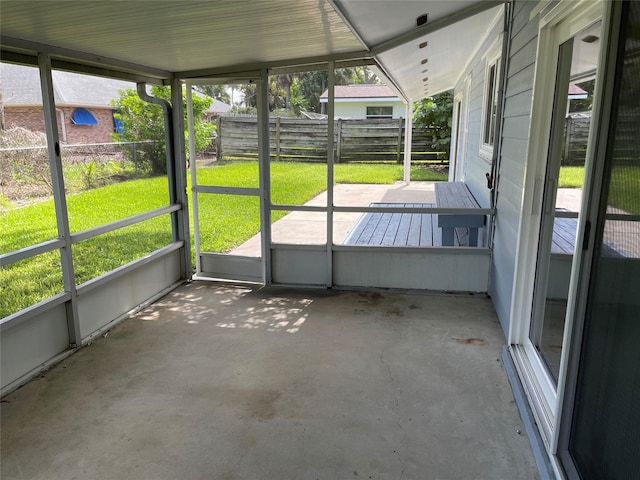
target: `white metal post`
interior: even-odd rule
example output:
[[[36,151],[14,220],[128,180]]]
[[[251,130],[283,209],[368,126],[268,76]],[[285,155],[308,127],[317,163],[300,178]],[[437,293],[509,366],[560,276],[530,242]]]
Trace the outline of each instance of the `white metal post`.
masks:
[[[191,181],[191,206],[193,214],[194,245],[195,251],[196,275],[201,274],[200,247],[199,208],[198,205],[197,179],[195,135],[195,129],[193,111],[193,103],[192,86],[191,82],[187,81],[186,86],[187,124],[188,122],[189,148],[189,161]]]
[[[405,122],[404,163],[404,172],[403,179],[406,184],[410,183],[411,162],[412,158],[411,152],[412,146],[412,131],[413,109],[413,102],[407,102],[406,107]]]
[[[257,84],[257,103],[259,170],[260,182],[261,241],[263,273],[263,282],[266,286],[272,283],[271,260],[271,206],[270,183],[270,160],[269,127],[268,91],[269,85],[268,74],[268,70],[264,69],[261,72],[261,77]]]
[[[184,111],[182,91],[182,82],[177,78],[171,79],[172,121],[173,149],[173,161],[171,167],[173,167],[173,179],[174,185],[169,185],[170,191],[175,188],[175,202],[181,205],[181,209],[171,215],[176,215],[177,221],[173,223],[178,230],[174,234],[183,244],[181,263],[181,277],[189,280],[192,275],[191,252],[190,243],[187,186],[186,177],[186,161],[184,135]],[[167,178],[172,179],[171,174]]]
[[[328,123],[327,142],[327,236],[326,240],[327,250],[327,280],[326,287],[331,288],[333,284],[333,233],[334,183],[334,131],[335,71],[335,63],[331,60],[328,64],[328,88],[327,119]]]
[[[82,338],[80,330],[77,301],[77,296],[71,244],[71,238],[60,149],[58,134],[57,120],[51,71],[51,61],[48,55],[40,53],[38,59],[48,151],[58,234],[59,238],[63,240],[64,244],[60,250],[64,290],[70,294],[70,299],[65,305],[70,345],[74,347],[79,346]]]

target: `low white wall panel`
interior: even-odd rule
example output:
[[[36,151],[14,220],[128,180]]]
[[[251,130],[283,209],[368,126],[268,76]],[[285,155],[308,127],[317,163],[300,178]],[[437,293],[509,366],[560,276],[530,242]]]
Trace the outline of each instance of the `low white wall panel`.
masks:
[[[66,309],[64,304],[59,304],[43,313],[27,319],[13,326],[2,331],[0,337],[1,381],[3,389],[11,383],[30,372],[69,348],[69,341],[66,317]]]
[[[272,249],[272,278],[274,283],[283,284],[320,285],[326,285],[327,281],[327,252],[326,247],[320,247],[317,249],[284,248]]]
[[[261,258],[255,257],[248,257],[223,254],[201,253],[200,257],[202,277],[219,278],[230,280],[244,281],[261,283],[263,275],[262,272],[262,262]]]
[[[353,250],[347,251],[343,250],[334,252],[333,262],[334,284],[340,286],[419,289],[442,291],[475,292],[487,292],[491,257],[489,249],[476,249],[472,252],[458,253],[442,251],[438,249],[409,251],[405,250],[399,251],[370,249],[359,251]]]
[[[85,293],[80,289],[78,299],[78,307],[81,333],[83,340],[93,333],[152,297],[176,282],[180,279],[179,249],[141,266]]]

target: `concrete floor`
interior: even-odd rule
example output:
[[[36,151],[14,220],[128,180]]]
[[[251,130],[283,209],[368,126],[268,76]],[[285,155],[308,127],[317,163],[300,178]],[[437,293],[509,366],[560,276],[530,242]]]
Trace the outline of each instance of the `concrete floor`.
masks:
[[[262,289],[195,282],[180,288],[4,399],[2,405],[2,479],[451,479],[520,479],[539,478],[499,357],[504,339],[490,301],[480,297],[312,290]]]

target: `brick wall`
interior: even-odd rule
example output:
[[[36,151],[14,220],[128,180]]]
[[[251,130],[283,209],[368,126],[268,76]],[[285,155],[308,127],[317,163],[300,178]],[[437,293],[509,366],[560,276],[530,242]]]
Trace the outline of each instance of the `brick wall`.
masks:
[[[76,107],[61,107],[57,108],[58,134],[61,142],[68,144],[103,143],[112,142],[111,134],[114,130],[111,108],[87,108],[98,121],[98,125],[88,126],[76,125],[72,123],[72,114]],[[5,105],[5,128],[17,126],[33,131],[45,132],[45,127],[43,111],[41,107],[14,107]],[[66,142],[64,138],[60,110],[64,117],[64,129],[66,133]]]

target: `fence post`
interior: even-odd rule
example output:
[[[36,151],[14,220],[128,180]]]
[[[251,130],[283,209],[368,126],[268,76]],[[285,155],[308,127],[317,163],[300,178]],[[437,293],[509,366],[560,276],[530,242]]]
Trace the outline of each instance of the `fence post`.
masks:
[[[132,144],[133,156],[132,154],[134,165],[134,177],[138,179],[138,171],[137,152],[137,142],[133,142]]]
[[[280,141],[280,131],[281,119],[280,117],[276,117],[276,126],[275,124],[276,130],[275,140],[276,146],[276,161],[280,161],[281,148]]]
[[[216,161],[222,161],[222,117],[219,116],[216,121],[217,127],[216,150]]]
[[[404,119],[399,117],[398,122],[398,138],[397,142],[398,146],[397,155],[397,162],[398,164],[402,163],[402,147],[403,143],[402,141],[403,127]]]
[[[341,161],[341,146],[342,134],[341,136],[342,130],[342,119],[338,119],[337,121],[336,130],[336,152],[335,163],[340,163]]]
[[[572,134],[571,130],[571,126],[572,120],[570,116],[565,119],[565,138],[564,153],[564,157],[561,165],[569,165],[571,164],[569,156],[570,154],[571,134]]]

